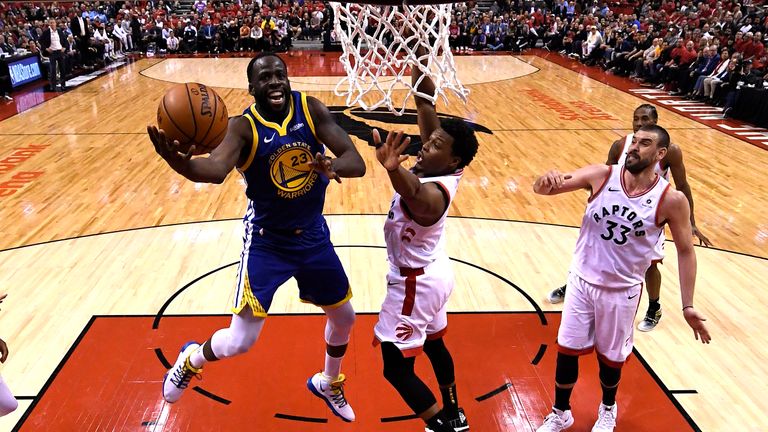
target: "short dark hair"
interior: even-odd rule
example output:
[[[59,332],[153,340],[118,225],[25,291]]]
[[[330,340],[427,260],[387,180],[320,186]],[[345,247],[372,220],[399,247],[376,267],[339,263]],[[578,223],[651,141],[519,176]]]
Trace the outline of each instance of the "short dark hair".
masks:
[[[655,106],[650,104],[641,104],[634,110],[637,111],[643,109],[649,110],[650,112],[651,117],[656,121],[658,120],[658,114],[657,110]]]
[[[670,142],[670,136],[668,132],[662,127],[657,125],[647,125],[640,128],[639,131],[650,132],[656,134],[658,140],[657,143],[658,146],[664,148],[669,148]]]
[[[449,135],[453,138],[452,154],[460,158],[457,168],[463,168],[471,162],[476,154],[479,146],[474,130],[467,122],[462,119],[452,118],[444,118],[440,120],[440,127]]]
[[[252,82],[253,78],[253,72],[252,70],[253,66],[259,59],[267,57],[274,57],[278,59],[283,65],[287,73],[288,68],[286,64],[281,57],[274,53],[273,52],[263,51],[256,56],[251,59],[248,65],[247,73],[248,83]]]

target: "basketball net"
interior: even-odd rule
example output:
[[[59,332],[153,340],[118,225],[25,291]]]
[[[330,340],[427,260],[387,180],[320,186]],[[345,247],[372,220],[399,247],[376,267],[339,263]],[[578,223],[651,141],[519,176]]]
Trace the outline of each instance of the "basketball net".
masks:
[[[453,4],[388,6],[331,2],[335,17],[334,22],[336,38],[342,45],[343,53],[340,59],[347,74],[336,86],[334,91],[336,95],[346,97],[347,106],[358,105],[368,111],[384,106],[397,115],[403,114],[407,100],[413,95],[429,100],[435,104],[439,94],[447,104],[446,90],[450,90],[466,103],[469,92],[458,79],[453,57],[448,43],[449,26]],[[426,94],[416,90],[424,77],[430,77],[435,85],[435,94]],[[400,107],[395,106],[391,96],[395,90],[407,90]],[[423,72],[415,86],[411,84],[410,69],[406,66],[417,67]],[[424,48],[425,55],[417,57],[416,52],[419,47]]]

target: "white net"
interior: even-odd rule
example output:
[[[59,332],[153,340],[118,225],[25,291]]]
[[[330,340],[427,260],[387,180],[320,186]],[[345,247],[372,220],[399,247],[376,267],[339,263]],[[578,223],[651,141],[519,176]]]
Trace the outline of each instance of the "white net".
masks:
[[[336,85],[335,94],[346,97],[347,106],[358,105],[369,111],[384,106],[397,115],[403,114],[407,100],[413,95],[428,99],[435,103],[439,94],[447,103],[446,90],[450,90],[465,102],[470,91],[462,85],[457,76],[455,63],[448,44],[449,25],[451,20],[452,4],[389,6],[331,2],[335,17],[334,22],[336,39],[341,43],[343,50],[341,60],[347,75]],[[435,94],[427,94],[417,91],[418,84],[412,85],[408,66],[420,68],[423,73],[422,78],[429,76],[435,84]],[[407,94],[396,107],[392,97],[394,90],[406,90]],[[425,48],[420,58],[416,54],[419,47]]]

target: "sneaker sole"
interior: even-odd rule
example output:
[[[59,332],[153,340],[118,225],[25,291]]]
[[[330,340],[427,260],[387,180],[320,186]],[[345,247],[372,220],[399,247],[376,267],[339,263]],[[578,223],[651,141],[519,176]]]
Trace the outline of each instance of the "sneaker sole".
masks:
[[[454,432],[464,432],[469,431],[469,426],[464,426],[466,427],[454,428]],[[429,427],[425,427],[425,432],[434,432]]]
[[[655,325],[651,327],[643,327],[640,325],[638,325],[637,329],[640,331],[645,332],[649,332],[653,330],[654,330],[657,325]]]
[[[333,414],[341,419],[346,422],[351,422],[353,421],[344,417],[339,413],[335,409],[331,402],[327,399],[319,392],[317,390],[312,383],[312,377],[310,377],[307,382],[307,388],[316,396],[324,401],[328,407],[333,413]]]
[[[554,304],[558,304],[563,302],[564,300],[564,298],[559,297],[555,298],[549,297],[548,298],[549,303]]]

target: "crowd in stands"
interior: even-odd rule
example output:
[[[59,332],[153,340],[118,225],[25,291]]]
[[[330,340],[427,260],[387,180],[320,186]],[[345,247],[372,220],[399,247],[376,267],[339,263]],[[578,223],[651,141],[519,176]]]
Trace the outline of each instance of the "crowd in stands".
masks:
[[[533,2],[518,0],[497,0],[485,14],[462,5],[457,7],[449,29],[451,49],[460,52],[478,50],[489,51],[506,50],[515,52],[538,46],[561,54],[616,75],[627,76],[645,86],[665,89],[670,93],[724,107],[724,116],[729,114],[742,87],[768,87],[768,52],[765,48],[768,15],[761,2],[746,0],[743,4],[730,0],[652,0],[630,5],[626,13],[615,12],[606,2],[590,1],[556,0],[548,2]]]
[[[183,7],[177,2],[151,1],[20,2],[0,2],[0,56],[31,52],[39,54],[45,67],[62,82],[76,71],[102,67],[123,57],[128,53],[209,53],[213,54],[267,50],[282,51],[289,49],[294,39],[319,39],[324,28],[331,29],[327,3],[306,0],[295,2],[272,0],[261,2],[230,2],[197,0],[188,8]],[[50,84],[52,91],[61,88],[54,77]]]
[[[497,0],[487,9],[474,2],[456,3],[449,29],[449,43],[455,52],[506,50],[516,52],[539,46],[614,74],[628,76],[646,86],[664,88],[672,93],[730,108],[736,99],[736,92],[743,86],[762,87],[767,80],[765,40],[768,18],[761,0],[654,0],[642,0],[634,4],[606,3],[602,0]],[[0,55],[21,49],[40,54],[46,63],[61,61],[64,76],[74,69],[98,67],[118,59],[128,52],[218,53],[290,49],[293,40],[329,38],[332,31],[332,10],[326,2],[309,0],[217,1],[197,0],[189,6],[153,0],[149,1],[23,2],[0,3]],[[52,35],[61,53],[53,55],[50,44]]]

